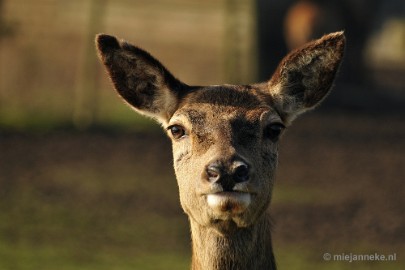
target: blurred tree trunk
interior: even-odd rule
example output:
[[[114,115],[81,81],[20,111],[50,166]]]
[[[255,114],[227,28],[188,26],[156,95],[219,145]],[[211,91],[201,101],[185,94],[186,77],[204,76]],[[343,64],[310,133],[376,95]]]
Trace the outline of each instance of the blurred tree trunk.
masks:
[[[4,17],[3,13],[4,1],[2,0],[0,0],[0,41],[3,36],[4,22],[3,15]]]
[[[4,39],[13,35],[15,31],[14,25],[12,23],[8,22],[4,19],[4,1],[0,0],[0,60],[4,58],[2,56],[3,54],[3,41]],[[4,102],[3,98],[4,96],[4,92],[6,87],[5,84],[5,80],[0,79],[0,110],[2,107],[2,102]],[[4,62],[0,63],[0,78],[4,78],[5,77]]]
[[[246,84],[256,82],[257,78],[257,48],[256,17],[255,0],[225,0],[225,50],[224,54],[225,58],[225,78],[227,83],[242,84]]]
[[[106,4],[107,0],[91,0],[89,10],[89,22],[86,35],[84,40],[85,44],[84,52],[81,59],[82,61],[78,84],[76,88],[74,109],[73,114],[73,122],[76,127],[80,129],[85,129],[94,123],[98,106],[98,96],[97,92],[99,85],[98,75],[100,70],[94,47],[94,40],[95,36],[102,28],[106,10]]]
[[[3,59],[3,55],[2,42],[4,35],[5,25],[3,17],[4,16],[3,13],[4,1],[2,0],[0,0],[0,59]],[[3,96],[4,96],[3,92],[5,88],[5,86],[4,79],[0,79],[0,112],[4,101],[3,100]],[[0,78],[4,78],[5,74],[4,75],[3,62],[2,60],[0,63]]]

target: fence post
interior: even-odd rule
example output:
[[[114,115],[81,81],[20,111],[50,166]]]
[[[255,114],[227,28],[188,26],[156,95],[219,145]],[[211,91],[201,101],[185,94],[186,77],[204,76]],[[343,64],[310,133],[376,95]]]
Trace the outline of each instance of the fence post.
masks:
[[[97,92],[99,84],[98,74],[99,72],[99,66],[94,47],[94,42],[95,34],[101,30],[103,25],[106,9],[106,0],[93,0],[90,2],[89,13],[89,20],[87,30],[84,41],[85,42],[85,46],[81,60],[82,61],[79,73],[78,83],[76,87],[73,114],[73,124],[79,129],[84,129],[93,124],[96,116],[96,112],[98,108],[98,96]]]
[[[224,71],[226,82],[237,84],[246,84],[256,82],[257,78],[257,48],[256,15],[255,0],[225,0],[225,50],[224,54],[225,60]]]

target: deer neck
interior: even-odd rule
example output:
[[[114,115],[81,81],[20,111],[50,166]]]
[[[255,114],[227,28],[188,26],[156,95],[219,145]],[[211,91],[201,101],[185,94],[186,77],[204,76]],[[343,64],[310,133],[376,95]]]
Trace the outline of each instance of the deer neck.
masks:
[[[190,219],[192,238],[193,253],[192,260],[192,270],[222,270],[263,269],[276,270],[276,268],[271,241],[271,223],[270,216],[266,213],[259,221],[250,227],[244,228],[238,228],[233,224],[226,224],[221,233],[214,228],[201,226],[191,219]]]

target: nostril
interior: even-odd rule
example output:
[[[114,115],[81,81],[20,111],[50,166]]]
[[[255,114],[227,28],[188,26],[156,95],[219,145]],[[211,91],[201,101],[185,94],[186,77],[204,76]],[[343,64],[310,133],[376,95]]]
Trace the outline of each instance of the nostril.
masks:
[[[219,180],[220,178],[220,169],[215,165],[209,165],[206,170],[207,175],[210,182],[215,182]]]
[[[240,182],[244,182],[249,180],[249,166],[243,163],[237,166],[234,171],[234,176],[235,182],[240,183]]]

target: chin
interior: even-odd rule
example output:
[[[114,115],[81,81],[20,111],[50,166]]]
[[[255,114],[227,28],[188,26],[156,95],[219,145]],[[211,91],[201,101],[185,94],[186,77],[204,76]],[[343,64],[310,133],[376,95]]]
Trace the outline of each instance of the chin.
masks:
[[[241,229],[246,228],[250,226],[255,222],[254,213],[250,210],[251,206],[251,197],[249,193],[249,196],[241,195],[237,195],[229,200],[229,195],[226,195],[226,198],[213,198],[209,196],[207,197],[208,215],[209,219],[207,225],[215,231],[221,235],[231,234]]]

